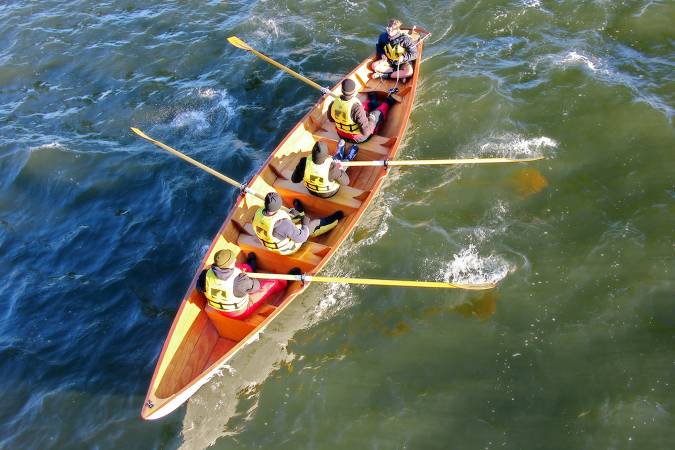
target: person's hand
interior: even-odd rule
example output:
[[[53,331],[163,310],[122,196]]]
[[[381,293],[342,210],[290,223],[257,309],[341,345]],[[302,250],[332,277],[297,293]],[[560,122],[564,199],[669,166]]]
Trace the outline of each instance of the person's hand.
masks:
[[[301,213],[297,210],[294,208],[292,208],[288,210],[288,213],[291,218],[294,218],[300,215]]]
[[[331,93],[330,89],[323,87],[321,87],[320,90],[322,93],[327,95]]]
[[[384,54],[382,54],[380,59],[384,61],[386,61],[387,60],[387,56]]]
[[[311,221],[308,215],[305,214],[302,218],[301,221],[302,225],[305,226],[309,226]]]
[[[403,54],[402,56],[401,54],[398,59],[399,64],[403,62],[404,58]]]
[[[335,160],[334,163],[337,169],[342,170],[343,170],[342,160]]]

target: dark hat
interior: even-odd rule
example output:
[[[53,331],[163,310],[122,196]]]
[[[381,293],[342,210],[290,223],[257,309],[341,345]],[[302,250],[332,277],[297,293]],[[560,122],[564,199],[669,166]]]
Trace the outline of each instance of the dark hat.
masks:
[[[347,96],[351,96],[355,93],[356,87],[356,86],[355,82],[351,79],[347,78],[348,79],[343,80],[341,86],[342,91],[343,95]]]
[[[217,252],[214,256],[214,264],[218,267],[222,269],[229,268],[233,265],[235,261],[234,254],[231,250],[227,249],[222,249]]]
[[[324,162],[329,155],[328,150],[328,145],[324,142],[316,142],[312,149],[312,159],[314,163],[321,164]]]
[[[282,204],[282,200],[279,194],[275,192],[271,192],[266,195],[265,200],[265,210],[269,212],[275,212],[281,208]]]

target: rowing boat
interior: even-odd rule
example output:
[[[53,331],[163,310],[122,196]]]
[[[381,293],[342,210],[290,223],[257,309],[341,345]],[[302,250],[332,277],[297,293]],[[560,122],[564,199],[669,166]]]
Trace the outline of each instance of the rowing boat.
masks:
[[[306,274],[316,274],[324,267],[355,226],[382,185],[388,168],[382,166],[348,167],[350,186],[342,186],[334,197],[323,199],[310,195],[302,183],[294,184],[290,180],[293,169],[302,157],[309,155],[316,141],[326,142],[331,152],[335,153],[338,139],[333,122],[329,121],[326,114],[333,97],[327,93],[283,139],[254,178],[248,184],[249,188],[264,195],[274,190],[281,195],[286,206],[291,207],[293,199],[300,199],[311,216],[324,216],[341,209],[346,216],[330,233],[308,240],[296,254],[284,256],[270,252],[259,242],[251,226],[253,215],[264,203],[252,194],[239,197],[211,244],[184,298],[166,339],[157,363],[141,413],[143,419],[158,419],[173,411],[186,401],[243,347],[252,340],[301,293],[307,288],[309,283],[291,282],[285,290],[269,298],[254,314],[243,320],[225,317],[207,306],[205,297],[196,287],[199,274],[213,263],[214,254],[225,247],[236,251],[238,262],[244,262],[249,252],[256,252],[259,271],[283,274],[296,267]],[[414,63],[414,75],[405,83],[397,83],[393,80],[370,79],[372,55],[346,76],[356,83],[359,97],[362,101],[372,91],[382,100],[393,88],[398,88],[397,98],[399,102],[390,109],[387,119],[375,136],[359,146],[358,160],[382,160],[394,158],[402,141],[413,104],[418,79],[424,39],[429,34],[425,29],[402,29],[418,43],[419,56]],[[340,83],[331,89],[332,94],[340,94]]]

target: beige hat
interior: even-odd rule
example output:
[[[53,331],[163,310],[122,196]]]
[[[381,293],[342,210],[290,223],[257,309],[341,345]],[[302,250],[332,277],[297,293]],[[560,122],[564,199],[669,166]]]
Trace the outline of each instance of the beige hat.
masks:
[[[234,252],[228,249],[222,249],[215,253],[214,258],[214,263],[217,267],[222,269],[229,268],[233,267],[235,262]]]

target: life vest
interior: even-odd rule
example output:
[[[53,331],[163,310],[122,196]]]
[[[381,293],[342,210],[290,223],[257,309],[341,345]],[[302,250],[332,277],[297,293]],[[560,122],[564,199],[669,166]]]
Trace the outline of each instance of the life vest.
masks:
[[[401,45],[396,45],[392,46],[390,42],[384,46],[384,52],[388,59],[392,62],[398,62],[400,56],[405,55],[406,51]]]
[[[343,100],[339,97],[334,100],[331,110],[331,115],[335,123],[336,128],[346,133],[357,135],[358,134],[362,134],[362,131],[358,124],[352,119],[351,113],[353,105],[360,103],[360,102],[356,95],[349,100]]]
[[[311,157],[307,157],[303,180],[305,185],[310,192],[324,194],[337,192],[341,184],[329,180],[329,173],[332,162],[332,158],[328,158],[321,164],[314,163]]]
[[[291,254],[298,250],[302,244],[296,242],[289,238],[279,239],[273,235],[274,226],[278,221],[286,219],[291,220],[291,218],[285,211],[279,210],[273,216],[268,216],[263,213],[263,208],[260,208],[256,213],[253,219],[253,227],[257,236],[265,247],[273,252],[285,255]]]
[[[386,56],[391,63],[397,63],[400,56],[405,56],[406,52],[405,48],[400,44],[403,40],[405,35],[400,33],[399,35],[390,40],[388,43],[384,45],[384,52]]]
[[[218,278],[212,269],[208,269],[205,280],[205,295],[210,306],[221,311],[232,312],[238,312],[244,310],[248,306],[249,300],[248,293],[242,297],[236,297],[234,293],[234,284],[235,278],[242,272],[238,269],[234,267],[232,275],[225,280]]]

